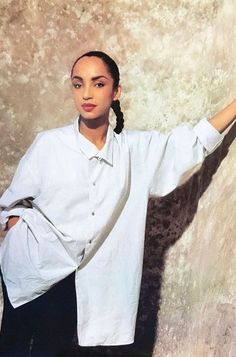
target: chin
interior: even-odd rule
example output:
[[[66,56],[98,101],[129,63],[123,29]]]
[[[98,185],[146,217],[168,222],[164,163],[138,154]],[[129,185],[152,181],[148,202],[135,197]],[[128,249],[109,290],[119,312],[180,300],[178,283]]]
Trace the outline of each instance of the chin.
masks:
[[[85,113],[80,113],[80,117],[83,119],[93,121],[99,120],[101,117],[96,115],[92,115],[91,113],[87,113],[83,114]]]
[[[108,121],[109,116],[109,112],[101,113],[85,112],[81,110],[80,113],[81,118],[86,120],[93,121],[102,121],[100,122]]]

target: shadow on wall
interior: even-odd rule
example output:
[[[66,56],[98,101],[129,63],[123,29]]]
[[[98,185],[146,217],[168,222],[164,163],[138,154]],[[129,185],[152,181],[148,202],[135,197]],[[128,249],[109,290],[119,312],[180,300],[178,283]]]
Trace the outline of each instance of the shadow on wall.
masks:
[[[69,357],[99,357],[111,356],[134,357],[151,357],[155,341],[158,337],[158,313],[160,306],[160,299],[162,280],[162,276],[165,266],[165,258],[168,250],[182,235],[185,230],[192,221],[197,210],[198,202],[200,198],[209,185],[222,160],[226,157],[230,145],[236,135],[236,123],[225,137],[222,144],[212,155],[208,156],[200,170],[186,183],[165,197],[160,199],[150,199],[148,208],[148,212],[146,226],[146,235],[143,273],[135,339],[134,344],[126,346],[102,347],[83,347],[75,346]]]

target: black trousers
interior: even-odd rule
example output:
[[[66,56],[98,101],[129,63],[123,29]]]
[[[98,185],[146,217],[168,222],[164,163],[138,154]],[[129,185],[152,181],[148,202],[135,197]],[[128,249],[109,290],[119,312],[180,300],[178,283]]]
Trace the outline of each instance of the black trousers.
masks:
[[[4,282],[2,281],[4,304],[2,323],[0,337],[0,357],[63,357],[68,355],[76,330],[77,320],[76,298],[75,287],[75,274],[73,273],[57,284],[46,293],[32,301],[14,309],[9,300]]]

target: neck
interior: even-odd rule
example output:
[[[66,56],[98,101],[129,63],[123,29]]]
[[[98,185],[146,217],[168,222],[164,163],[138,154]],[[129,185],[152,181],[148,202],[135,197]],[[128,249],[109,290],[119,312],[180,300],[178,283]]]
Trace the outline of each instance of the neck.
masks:
[[[80,125],[79,127],[80,133],[84,136],[90,141],[100,150],[101,150],[104,145],[105,145],[107,132],[109,123],[108,119],[104,121],[105,120],[101,121],[98,119],[94,120],[84,119],[84,118],[80,116]]]

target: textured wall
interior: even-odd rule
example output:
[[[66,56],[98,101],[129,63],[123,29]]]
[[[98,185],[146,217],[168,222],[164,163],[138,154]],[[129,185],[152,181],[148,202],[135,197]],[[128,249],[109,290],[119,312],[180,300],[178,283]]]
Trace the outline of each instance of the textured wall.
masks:
[[[70,122],[76,114],[70,94],[69,72],[74,59],[86,50],[101,49],[111,54],[120,65],[123,89],[122,106],[125,112],[126,126],[130,128],[168,130],[185,120],[193,124],[201,117],[211,115],[235,97],[236,15],[236,4],[234,0],[138,0],[58,1],[17,0],[0,0],[0,37],[1,41],[0,62],[1,71],[0,82],[0,120],[1,148],[0,167],[1,171],[0,192],[7,186],[19,159],[37,131]],[[235,136],[235,128],[233,128],[220,149],[207,160],[201,171],[186,184],[165,199],[150,201],[148,220],[144,270],[136,341],[134,346],[127,348],[103,349],[101,355],[146,356],[215,356],[236,356],[236,291],[235,258],[236,166],[235,162],[236,142],[230,144]],[[99,348],[94,351],[98,355]]]

